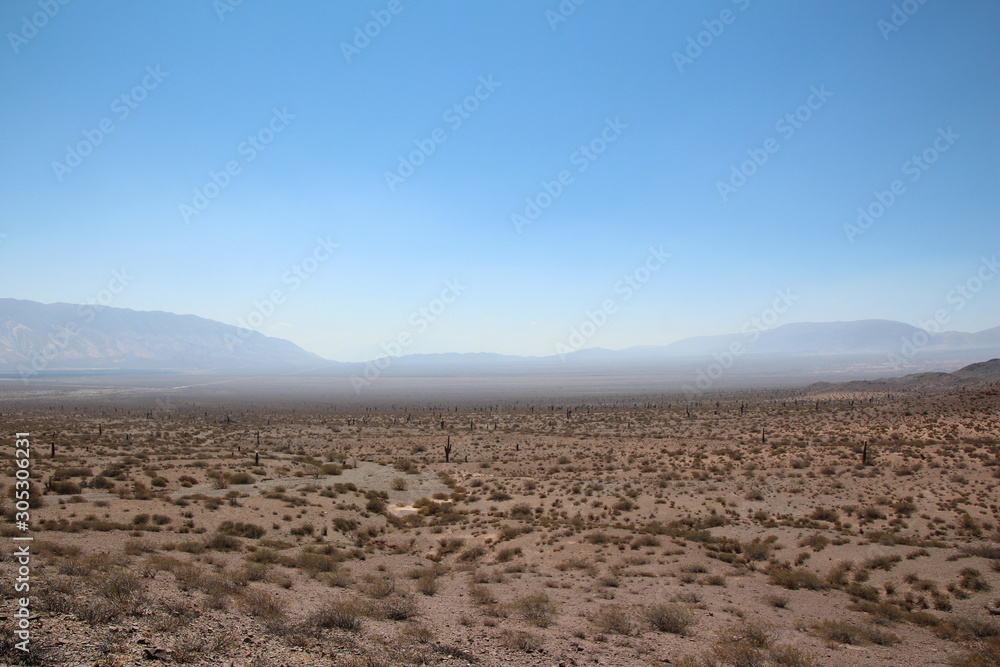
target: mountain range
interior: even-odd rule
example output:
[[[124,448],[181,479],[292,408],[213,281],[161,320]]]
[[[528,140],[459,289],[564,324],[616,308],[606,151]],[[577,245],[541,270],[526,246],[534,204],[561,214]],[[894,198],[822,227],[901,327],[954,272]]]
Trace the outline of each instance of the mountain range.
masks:
[[[726,370],[739,367],[761,373],[854,372],[855,377],[869,376],[873,370],[893,369],[891,362],[897,360],[895,370],[945,370],[1000,356],[1000,326],[976,333],[944,332],[932,336],[908,324],[886,320],[863,320],[850,322],[790,323],[771,329],[683,339],[663,346],[639,346],[618,350],[591,348],[538,357],[483,353],[413,354],[381,362],[378,374],[421,375],[608,373],[642,374],[670,372],[680,376],[707,371],[714,364]],[[49,372],[184,372],[253,374],[300,373],[349,376],[371,371],[375,362],[344,363],[326,360],[286,340],[191,315],[61,303],[46,304],[9,298],[0,300],[0,371],[23,376]]]
[[[239,371],[278,372],[326,364],[325,360],[288,341],[200,317],[157,311],[140,311],[94,305],[48,304],[7,298],[0,300],[0,369],[21,373],[74,370]]]

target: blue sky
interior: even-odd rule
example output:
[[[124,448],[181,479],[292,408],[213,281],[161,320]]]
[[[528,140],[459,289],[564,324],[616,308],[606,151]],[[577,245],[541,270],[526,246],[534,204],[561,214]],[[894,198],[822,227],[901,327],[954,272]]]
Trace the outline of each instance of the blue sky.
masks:
[[[411,335],[404,353],[452,351],[552,355],[589,316],[602,322],[580,347],[665,344],[688,336],[732,332],[770,306],[781,289],[798,298],[777,323],[882,318],[920,324],[944,308],[950,330],[975,331],[1000,324],[1000,280],[982,279],[960,309],[948,295],[1000,250],[1000,37],[1000,4],[984,2],[798,2],[521,2],[245,2],[222,12],[233,0],[131,3],[34,1],[0,4],[0,185],[0,282],[3,296],[50,302],[108,298],[113,306],[194,314],[234,324],[244,322],[334,360],[369,359],[402,334]],[[649,272],[650,247],[671,256]],[[859,208],[882,214],[855,229]],[[525,216],[528,199],[545,206],[532,221]],[[911,160],[924,154],[934,162],[916,166]]]

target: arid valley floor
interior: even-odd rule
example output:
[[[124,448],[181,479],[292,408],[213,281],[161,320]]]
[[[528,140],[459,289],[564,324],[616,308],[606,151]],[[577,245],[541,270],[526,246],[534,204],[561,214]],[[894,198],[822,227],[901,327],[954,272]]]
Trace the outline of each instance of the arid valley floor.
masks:
[[[301,400],[232,391],[119,392],[83,390],[70,382],[25,386],[11,379],[0,387],[3,440],[0,663],[50,665],[413,665],[996,665],[1000,643],[1000,510],[1000,383],[884,390],[865,385],[734,391],[715,394],[539,398],[343,401]],[[31,433],[31,653],[14,648],[16,580],[14,433]]]

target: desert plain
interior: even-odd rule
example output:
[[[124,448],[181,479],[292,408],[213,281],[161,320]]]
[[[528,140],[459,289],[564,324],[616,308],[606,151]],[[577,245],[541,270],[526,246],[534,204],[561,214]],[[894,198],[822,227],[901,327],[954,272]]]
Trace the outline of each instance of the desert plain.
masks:
[[[0,388],[3,435],[0,661],[7,664],[115,666],[154,664],[270,666],[508,665],[997,665],[1000,643],[1000,383],[994,364],[966,382],[856,383],[702,393],[566,393],[444,389],[437,393],[327,394],[316,385],[293,394],[252,379],[116,388],[113,382],[7,380]],[[30,522],[26,531],[15,523],[15,437],[30,433]],[[18,651],[16,601],[29,597],[30,652]],[[30,535],[30,592],[17,592],[18,549]]]

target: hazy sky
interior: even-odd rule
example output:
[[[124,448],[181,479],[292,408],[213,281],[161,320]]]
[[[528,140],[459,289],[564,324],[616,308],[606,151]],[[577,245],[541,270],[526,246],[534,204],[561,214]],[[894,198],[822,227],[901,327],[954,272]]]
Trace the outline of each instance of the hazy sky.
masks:
[[[401,338],[403,353],[453,351],[550,355],[589,319],[598,323],[577,347],[663,344],[692,335],[734,332],[789,290],[795,299],[776,323],[883,318],[919,325],[943,309],[948,329],[975,331],[1000,324],[1000,281],[983,261],[1000,253],[1000,31],[1000,4],[993,2],[766,2],[755,0],[701,2],[350,2],[75,2],[7,0],[0,5],[0,282],[2,295],[45,302],[98,299],[120,307],[190,313],[234,324],[244,321],[334,360],[367,360]]]

